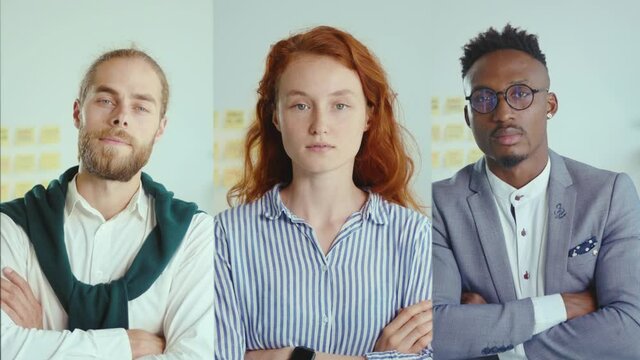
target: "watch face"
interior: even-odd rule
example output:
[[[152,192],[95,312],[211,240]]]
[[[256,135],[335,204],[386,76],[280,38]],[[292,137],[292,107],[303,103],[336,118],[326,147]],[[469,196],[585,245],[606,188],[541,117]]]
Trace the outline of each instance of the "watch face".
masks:
[[[313,360],[315,357],[315,351],[309,348],[299,346],[294,349],[291,355],[290,360]]]

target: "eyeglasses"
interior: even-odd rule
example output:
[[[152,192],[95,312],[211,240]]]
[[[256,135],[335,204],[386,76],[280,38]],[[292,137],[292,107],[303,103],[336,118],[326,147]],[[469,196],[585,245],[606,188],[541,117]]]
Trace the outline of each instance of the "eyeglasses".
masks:
[[[478,88],[473,91],[470,96],[465,97],[465,99],[470,101],[471,108],[478,113],[485,114],[492,112],[498,106],[498,95],[502,95],[507,104],[514,110],[525,110],[532,104],[535,94],[541,91],[550,91],[546,88],[534,89],[524,84],[515,84],[510,86],[504,91],[497,92],[489,88]]]

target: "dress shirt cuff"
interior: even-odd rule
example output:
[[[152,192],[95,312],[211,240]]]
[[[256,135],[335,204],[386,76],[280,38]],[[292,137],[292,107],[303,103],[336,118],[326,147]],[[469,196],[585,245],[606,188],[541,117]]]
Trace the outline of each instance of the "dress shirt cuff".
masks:
[[[131,345],[126,330],[121,328],[116,329],[87,330],[87,332],[92,339],[95,347],[100,353],[100,356],[104,356],[104,358],[115,359],[132,359]]]
[[[374,352],[365,354],[364,357],[368,360],[389,360],[393,359],[414,360],[432,360],[432,350],[429,348],[423,350],[420,354],[403,354],[396,351]]]
[[[553,294],[544,296],[531,298],[533,304],[534,314],[534,324],[533,335],[536,335],[554,326],[566,321],[567,317],[565,305],[560,294]]]

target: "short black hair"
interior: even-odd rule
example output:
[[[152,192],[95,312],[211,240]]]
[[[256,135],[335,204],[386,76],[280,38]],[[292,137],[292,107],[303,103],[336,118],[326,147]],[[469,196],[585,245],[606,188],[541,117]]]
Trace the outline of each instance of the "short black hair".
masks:
[[[525,52],[542,63],[546,68],[546,59],[539,47],[537,35],[527,33],[526,31],[507,23],[501,33],[492,27],[484,32],[480,33],[474,38],[469,41],[463,48],[464,53],[460,60],[462,67],[462,77],[464,78],[473,64],[480,58],[488,53],[504,49],[513,49]]]

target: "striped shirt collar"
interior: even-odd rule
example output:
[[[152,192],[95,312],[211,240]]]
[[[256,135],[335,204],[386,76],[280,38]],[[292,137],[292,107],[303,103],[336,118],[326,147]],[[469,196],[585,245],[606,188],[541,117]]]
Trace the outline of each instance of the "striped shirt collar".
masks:
[[[264,195],[263,211],[266,218],[270,220],[275,220],[280,217],[283,213],[293,222],[299,222],[303,221],[289,210],[284,204],[280,195],[280,190],[284,184],[277,184]],[[379,194],[373,192],[368,189],[364,189],[369,195],[364,205],[360,211],[364,219],[380,225],[386,224],[388,220],[387,210],[383,207],[383,200]]]

